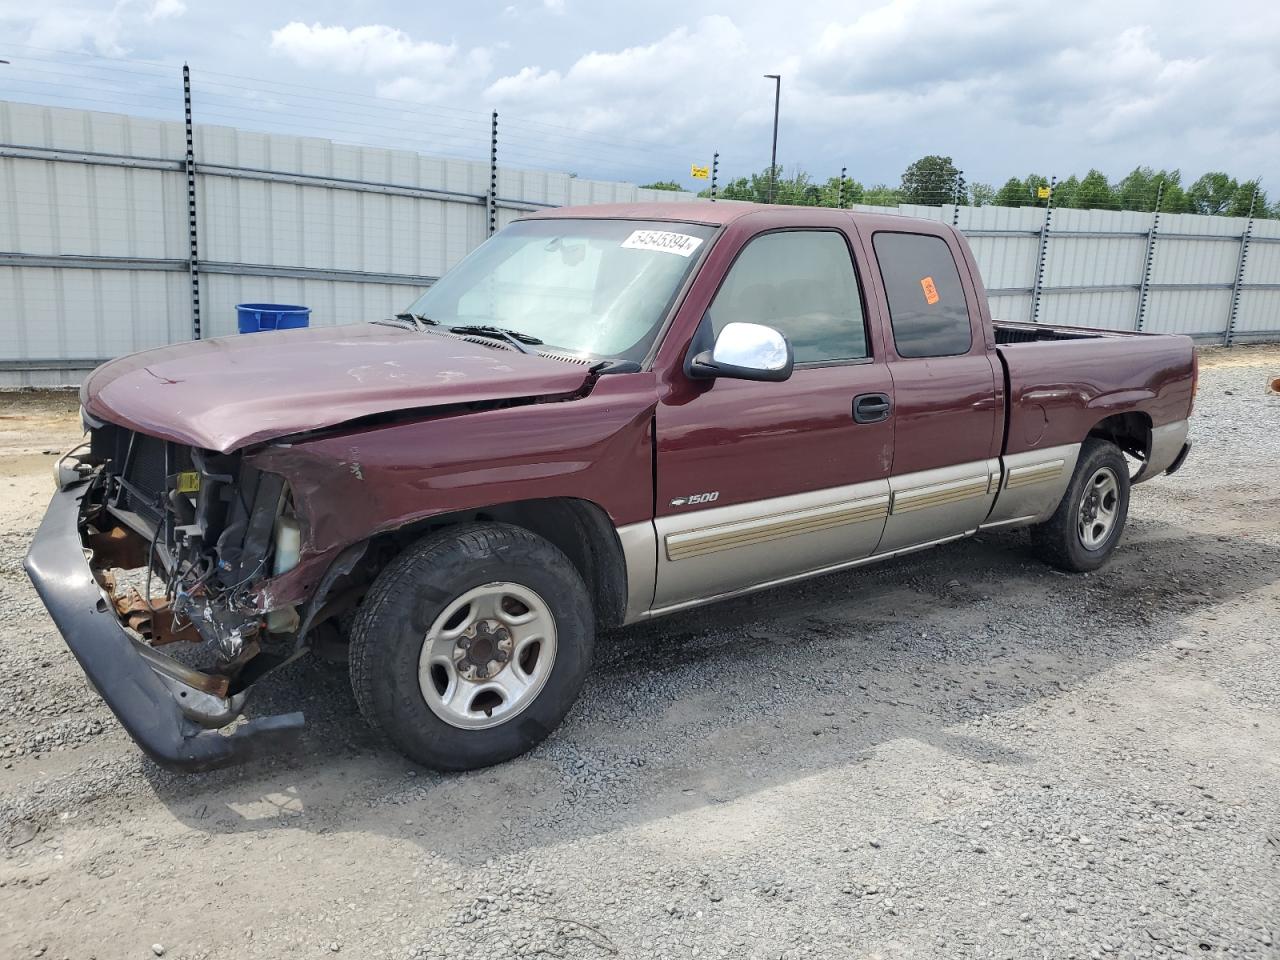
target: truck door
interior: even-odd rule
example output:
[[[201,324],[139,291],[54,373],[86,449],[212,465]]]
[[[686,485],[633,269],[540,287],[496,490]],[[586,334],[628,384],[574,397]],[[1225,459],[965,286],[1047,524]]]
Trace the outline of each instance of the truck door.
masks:
[[[972,285],[963,282],[953,236],[940,227],[938,234],[876,230],[870,237],[878,267],[876,281],[879,306],[888,318],[890,364],[895,400],[895,450],[891,477],[892,502],[884,533],[876,552],[885,553],[973,532],[988,516],[1000,482],[999,455],[1003,429],[1003,386],[992,361],[990,335]]]
[[[728,379],[697,381],[678,375],[656,412],[657,459],[655,523],[658,539],[655,608],[671,607],[846,564],[869,556],[880,539],[888,509],[893,427],[893,385],[878,347],[879,330],[869,332],[852,231],[828,228],[778,230],[756,233],[743,226],[736,255],[701,320],[717,332],[733,320],[770,325],[789,337],[797,362],[789,381],[768,383]]]

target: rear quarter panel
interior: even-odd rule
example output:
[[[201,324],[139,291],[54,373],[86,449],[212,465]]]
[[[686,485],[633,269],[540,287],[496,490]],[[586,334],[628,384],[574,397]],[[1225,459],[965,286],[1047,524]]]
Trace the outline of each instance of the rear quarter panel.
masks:
[[[1108,416],[1136,411],[1148,415],[1154,428],[1187,419],[1192,403],[1194,347],[1189,337],[1158,335],[1107,335],[1100,331],[1097,338],[1004,345],[997,348],[1007,371],[1009,390],[1009,420],[1004,453],[1011,454],[1083,441],[1093,427]]]

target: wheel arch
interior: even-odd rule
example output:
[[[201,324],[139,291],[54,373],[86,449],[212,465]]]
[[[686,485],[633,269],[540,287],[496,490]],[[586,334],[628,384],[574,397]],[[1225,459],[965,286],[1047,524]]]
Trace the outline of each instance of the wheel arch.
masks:
[[[1086,439],[1093,438],[1105,440],[1114,444],[1125,453],[1140,460],[1145,464],[1150,456],[1152,444],[1152,421],[1150,415],[1140,411],[1131,411],[1123,413],[1113,414],[1098,421],[1088,433]]]
[[[604,627],[619,626],[624,620],[628,597],[628,585],[626,559],[616,528],[606,511],[594,502],[578,498],[565,497],[522,500],[495,504],[425,518],[372,537],[370,555],[375,556],[396,553],[425,534],[467,522],[496,522],[517,526],[545,539],[563,552],[581,576],[590,596],[597,623]]]

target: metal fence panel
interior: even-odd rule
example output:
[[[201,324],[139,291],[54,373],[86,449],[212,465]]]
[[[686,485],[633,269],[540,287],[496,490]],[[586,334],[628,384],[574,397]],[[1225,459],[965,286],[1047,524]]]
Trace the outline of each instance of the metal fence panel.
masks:
[[[1255,224],[1254,237],[1249,244],[1245,274],[1246,284],[1280,284],[1280,243],[1268,243],[1260,240],[1258,234],[1259,224]]]
[[[184,123],[0,101],[0,386],[75,382],[98,360],[192,336]],[[489,236],[489,163],[214,125],[196,125],[194,148],[204,336],[234,332],[236,302],[294,302],[309,305],[316,324],[354,322],[398,310]],[[1047,235],[1045,208],[855,205],[854,210],[914,216],[957,225],[969,238],[997,318],[1028,321],[1039,280],[1041,322],[1134,329],[1150,249],[1150,277],[1143,329],[1222,339],[1228,329],[1238,272],[1241,276],[1234,332],[1242,340],[1280,337],[1280,221],[1254,220],[1244,270],[1240,270],[1245,219],[1162,213],[1154,243],[1149,243],[1152,213],[1055,209]],[[693,200],[691,193],[657,191],[554,172],[498,167],[495,220],[499,229],[529,210],[568,204]]]
[[[1123,291],[1091,291],[1079,292],[1047,291],[1042,301],[1040,313],[1040,323],[1090,327],[1117,330],[1134,330],[1139,293],[1136,289]]]
[[[1193,290],[1169,290],[1153,289],[1149,295],[1146,330],[1152,332],[1182,334],[1205,337],[1216,337],[1219,341],[1226,331],[1231,299],[1230,287],[1219,289]]]
[[[1186,239],[1165,235],[1160,238],[1153,262],[1151,283],[1156,284],[1193,283],[1224,283],[1229,285],[1234,279],[1237,267],[1240,242],[1238,235],[1216,239]]]
[[[1031,295],[1025,295],[989,296],[989,304],[992,317],[999,320],[1023,322],[1029,320],[1031,309]]]
[[[1136,288],[1140,282],[1144,264],[1147,242],[1145,236],[1133,238],[1101,237],[1074,237],[1051,234],[1050,248],[1046,258],[1044,284],[1049,287],[1072,286],[1132,285]]]
[[[1044,210],[1036,207],[1006,207],[989,206],[962,208],[958,226],[963,232],[978,231],[1004,231],[1039,232],[1044,221]]]
[[[173,258],[185,257],[185,236],[180,230],[185,201],[182,182],[177,172],[49,162],[35,159],[12,159],[4,162],[0,175],[0,251],[56,255]]]
[[[1033,285],[1038,253],[1038,242],[1034,237],[984,236],[972,236],[968,240],[981,273],[984,285],[991,291],[1006,290],[1025,290],[1029,293]]]
[[[1264,219],[1254,221],[1253,235],[1256,237],[1280,239],[1280,220]]]
[[[33,267],[5,267],[0,269],[0,322],[0,359],[26,362],[12,365],[16,369],[34,364],[67,363],[68,367],[91,365],[103,358],[118,356],[190,338],[188,287],[186,271],[76,269]],[[24,385],[28,380],[16,382],[0,381],[8,385]]]
[[[1235,329],[1236,333],[1235,339],[1240,341],[1263,340],[1280,340],[1280,290],[1254,290],[1244,289],[1241,294],[1240,310]]]
[[[485,208],[480,205],[289,184],[203,176],[198,183],[201,258],[206,261],[390,273],[437,277],[487,237]]]
[[[167,158],[181,157],[184,150],[183,124],[119,114],[45,106],[9,101],[0,101],[0,142],[106,153],[125,154],[138,157]]]
[[[1216,235],[1229,238],[1233,237],[1238,239],[1248,222],[1243,218],[1168,213],[1161,215],[1161,233],[1201,235]]]
[[[897,212],[901,215],[937,221],[951,222],[952,214],[952,209],[951,205],[943,206],[929,206],[909,204],[904,204],[899,207]]]

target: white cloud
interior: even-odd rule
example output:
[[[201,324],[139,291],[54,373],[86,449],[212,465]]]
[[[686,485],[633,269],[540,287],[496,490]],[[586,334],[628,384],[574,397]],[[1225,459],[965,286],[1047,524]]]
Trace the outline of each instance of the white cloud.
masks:
[[[186,11],[185,3],[181,0],[154,0],[144,18],[149,22],[182,16]]]
[[[512,158],[521,128],[528,164],[572,163],[583,176],[621,172],[592,162],[606,153],[633,161],[632,170],[654,156],[653,178],[676,176],[717,148],[727,174],[759,169],[768,161],[773,86],[761,73],[783,73],[780,159],[822,176],[846,164],[860,180],[895,180],[907,163],[926,153],[950,153],[971,179],[998,180],[1033,170],[1064,175],[1097,166],[1116,178],[1139,163],[1182,167],[1187,174],[1214,168],[1280,181],[1280,4],[1248,0],[1073,0],[811,0],[791,10],[771,0],[716,0],[698,5],[615,0],[603,16],[568,0],[500,0],[498,6],[452,5],[446,18],[422,5],[376,8],[395,12],[364,21],[285,22],[277,5],[245,0],[200,5],[186,0],[0,0],[0,33],[10,44],[175,62],[186,57],[243,76],[405,99],[440,101],[482,117],[495,106],[504,116],[504,144]],[[569,127],[583,151],[552,143],[545,127],[519,127],[522,120]],[[102,97],[88,77],[79,83],[87,97]],[[648,154],[626,152],[638,139],[651,146]],[[78,81],[70,80],[57,93],[63,100]]]
[[[530,113],[534,118],[568,122],[580,130],[659,138],[691,132],[718,113],[723,119],[726,89],[718,86],[713,77],[743,68],[748,50],[741,33],[730,17],[708,15],[691,27],[679,27],[655,42],[612,52],[592,52],[579,57],[565,72],[530,65],[496,80],[483,92],[487,100]]]
[[[351,28],[293,21],[271,33],[271,50],[285,56],[299,66],[374,77],[379,95],[426,100],[440,99],[483,79],[491,68],[491,55],[485,47],[463,51],[455,42],[447,44],[414,39],[404,31],[381,24],[359,26]]]
[[[34,47],[47,50],[89,50],[109,56],[123,56],[129,51],[121,42],[123,8],[117,4],[109,10],[83,9],[46,9],[24,16],[15,10],[0,17],[0,22],[9,23],[17,21],[25,28],[25,42]]]
[[[382,73],[405,67],[436,69],[444,67],[458,52],[456,46],[414,40],[403,31],[384,25],[361,26],[350,29],[340,26],[327,26],[317,23],[309,25],[295,21],[271,32],[271,47],[302,66],[342,70],[347,73]]]
[[[45,51],[90,51],[113,57],[124,57],[132,51],[131,40],[148,24],[181,16],[186,10],[184,0],[117,0],[109,6],[51,2],[21,7],[16,4],[0,4],[0,26],[12,34],[17,41]]]
[[[1032,169],[1063,174],[1099,166],[1115,178],[1140,163],[1197,168],[1228,165],[1241,154],[1224,152],[1222,130],[1205,137],[1193,135],[1198,127],[1222,124],[1242,131],[1258,111],[1258,96],[1276,98],[1264,85],[1248,97],[1241,96],[1243,78],[1255,71],[1280,79],[1276,66],[1241,68],[1250,42],[1237,31],[1227,49],[1208,45],[1191,25],[1170,30],[1167,8],[1154,4],[1121,11],[1104,0],[1088,0],[1072,5],[1026,3],[1021,0],[975,0],[967,5],[941,0],[897,0],[850,17],[838,13],[820,28],[809,55],[797,57],[790,64],[790,96],[784,106],[808,142],[836,146],[841,163],[847,155],[882,167],[892,155],[899,169],[922,153],[950,153],[977,178],[1000,179]],[[1254,23],[1262,38],[1280,36],[1280,25],[1272,15],[1272,24]],[[1247,153],[1258,155],[1261,142],[1242,144]],[[1264,59],[1265,39],[1253,56]],[[1275,107],[1268,114],[1275,129]]]
[[[973,178],[999,179],[1034,168],[1064,174],[1099,165],[1116,178],[1139,163],[1200,169],[1243,162],[1271,170],[1280,117],[1280,69],[1273,52],[1280,44],[1280,3],[1238,18],[1187,2],[1084,0],[1071,4],[1029,0],[813,0],[794,16],[778,17],[776,5],[742,1],[727,15],[711,15],[641,44],[580,54],[563,62],[511,61],[479,98],[515,116],[562,124],[597,137],[668,142],[693,156],[718,148],[732,166],[760,167],[767,158],[767,130],[772,107],[771,86],[759,74],[772,70],[783,73],[780,159],[820,172],[846,163],[864,179],[896,181],[896,172],[923,153],[952,153]]]

